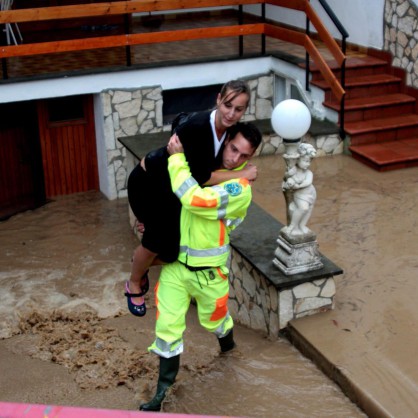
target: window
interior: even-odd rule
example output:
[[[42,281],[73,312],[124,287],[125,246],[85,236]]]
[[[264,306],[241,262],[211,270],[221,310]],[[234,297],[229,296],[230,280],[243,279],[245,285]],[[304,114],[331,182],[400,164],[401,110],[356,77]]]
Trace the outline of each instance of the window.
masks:
[[[49,118],[49,122],[53,123],[56,122],[62,122],[74,120],[84,119],[84,115],[83,96],[69,96],[65,97],[55,98],[47,100],[48,112]]]
[[[216,106],[216,98],[222,87],[222,84],[217,85],[212,85],[200,87],[176,89],[163,91],[163,124],[170,124],[176,115],[181,112],[189,112],[209,110]]]

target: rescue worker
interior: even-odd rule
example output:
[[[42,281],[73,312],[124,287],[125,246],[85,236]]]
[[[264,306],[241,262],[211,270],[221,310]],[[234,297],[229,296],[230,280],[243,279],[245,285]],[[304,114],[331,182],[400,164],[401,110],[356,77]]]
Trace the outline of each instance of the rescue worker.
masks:
[[[139,222],[143,224],[141,244],[135,250],[133,255],[130,279],[125,285],[128,308],[133,315],[140,317],[146,315],[146,306],[144,297],[149,288],[148,269],[153,265],[169,263],[177,259],[179,253],[181,204],[172,192],[167,169],[168,154],[165,147],[150,152],[131,173],[128,180],[128,197],[130,206]],[[185,118],[187,122],[180,123],[174,128],[184,147],[185,154],[194,177],[201,185],[213,185],[231,178],[228,173],[216,171],[219,167],[222,147],[230,129],[244,114],[250,102],[250,88],[243,80],[232,80],[224,84],[217,97],[215,109],[191,114]],[[242,175],[250,177],[253,173],[246,173]],[[251,178],[255,179],[254,173]]]
[[[180,355],[183,351],[183,333],[186,327],[186,316],[192,297],[196,301],[199,320],[202,326],[217,337],[220,345],[221,352],[227,352],[235,347],[233,336],[233,321],[228,310],[229,287],[227,261],[230,253],[229,233],[241,223],[246,215],[252,196],[250,180],[239,178],[223,182],[218,185],[202,188],[192,176],[179,138],[175,135],[170,139],[167,149],[169,153],[168,167],[172,188],[182,205],[180,221],[180,253],[177,261],[163,266],[160,277],[155,289],[155,296],[157,309],[156,338],[148,350],[160,356],[159,377],[155,396],[150,402],[140,405],[140,411],[159,411],[168,389],[174,382],[178,372],[180,363]],[[261,141],[261,134],[252,123],[237,123],[231,130],[222,155],[222,170],[241,170],[253,155]]]

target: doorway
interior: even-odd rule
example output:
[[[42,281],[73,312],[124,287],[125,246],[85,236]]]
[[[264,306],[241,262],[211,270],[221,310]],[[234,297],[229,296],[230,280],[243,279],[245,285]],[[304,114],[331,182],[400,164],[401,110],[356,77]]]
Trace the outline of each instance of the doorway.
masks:
[[[45,193],[48,198],[60,195],[65,195],[92,190],[99,190],[99,183],[93,109],[92,96],[80,95],[38,101],[38,117],[43,169],[45,181]]]
[[[4,220],[17,213],[36,208],[46,203],[47,199],[57,196],[92,190],[99,190],[99,183],[92,95],[81,95],[60,98],[0,104],[0,113],[1,117],[0,134],[0,220]]]
[[[44,184],[36,107],[36,102],[32,101],[15,103],[1,104],[0,109],[1,120],[0,131],[0,220],[4,220],[17,213],[38,207],[45,203],[46,199],[45,195]]]

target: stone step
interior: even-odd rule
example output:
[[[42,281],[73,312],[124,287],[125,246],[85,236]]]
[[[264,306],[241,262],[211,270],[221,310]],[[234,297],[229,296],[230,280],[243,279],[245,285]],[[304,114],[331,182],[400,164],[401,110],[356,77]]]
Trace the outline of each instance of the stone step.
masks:
[[[361,56],[357,57],[349,57],[346,61],[346,80],[347,78],[384,73],[388,67],[387,61],[371,56]],[[312,80],[322,80],[323,78],[318,66],[311,64],[310,68],[312,75]],[[331,69],[339,80],[341,76],[341,69],[335,60],[327,62]],[[301,67],[305,68],[305,64],[301,64]]]
[[[410,138],[380,143],[366,144],[354,146],[350,146],[349,149],[355,159],[379,171],[386,171],[404,168],[414,167],[418,166],[418,137]]]
[[[345,130],[351,137],[352,145],[360,145],[359,140],[367,139],[370,142],[381,142],[409,137],[410,136],[409,132],[412,132],[418,136],[418,115],[413,113],[406,115],[362,121],[345,123]]]
[[[346,79],[345,87],[346,93],[346,99],[365,97],[369,97],[377,95],[400,93],[401,78],[388,74],[374,74],[372,75],[367,75],[356,77]],[[332,93],[329,85],[323,80],[319,80],[317,81],[312,81],[312,84],[324,90],[326,94],[326,101],[335,103],[336,100]]]
[[[414,97],[400,93],[390,94],[377,96],[363,97],[348,99],[345,102],[345,122],[367,120],[404,114],[413,113],[416,100]],[[324,105],[338,112],[340,108],[339,104],[331,101],[325,101]]]

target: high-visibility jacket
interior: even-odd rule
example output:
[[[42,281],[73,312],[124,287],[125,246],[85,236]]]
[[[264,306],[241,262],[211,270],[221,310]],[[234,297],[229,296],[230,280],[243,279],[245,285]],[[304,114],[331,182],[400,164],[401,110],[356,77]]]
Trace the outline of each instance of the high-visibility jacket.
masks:
[[[198,267],[216,267],[225,265],[228,259],[230,247],[229,233],[241,223],[246,215],[252,196],[251,187],[248,180],[243,178],[226,181],[215,186],[201,187],[192,176],[184,154],[178,153],[169,157],[168,167],[173,191],[181,201],[182,207],[180,222],[180,232],[181,230],[179,261],[189,266]]]

